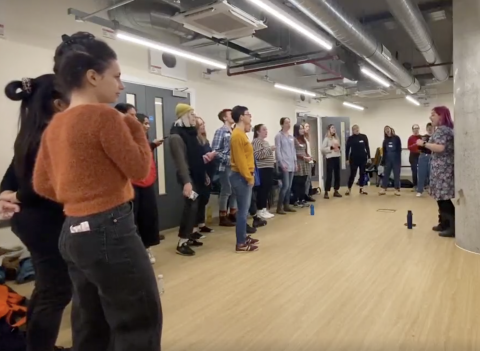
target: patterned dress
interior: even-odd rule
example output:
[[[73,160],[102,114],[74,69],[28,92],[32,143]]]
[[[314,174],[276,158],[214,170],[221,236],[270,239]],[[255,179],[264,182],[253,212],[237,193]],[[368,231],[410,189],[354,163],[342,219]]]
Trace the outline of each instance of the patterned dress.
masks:
[[[432,152],[431,161],[430,186],[430,193],[435,200],[449,200],[455,198],[454,177],[454,131],[450,128],[446,126],[441,126],[436,129],[429,142],[446,146],[444,152],[438,153]]]
[[[311,167],[310,163],[306,162],[303,158],[297,157],[297,159],[298,171],[295,171],[294,175],[297,176],[307,176],[311,174]],[[305,157],[310,155],[307,155],[307,144],[305,143],[299,143],[299,141],[295,138],[294,140],[296,152],[297,156],[301,156]]]

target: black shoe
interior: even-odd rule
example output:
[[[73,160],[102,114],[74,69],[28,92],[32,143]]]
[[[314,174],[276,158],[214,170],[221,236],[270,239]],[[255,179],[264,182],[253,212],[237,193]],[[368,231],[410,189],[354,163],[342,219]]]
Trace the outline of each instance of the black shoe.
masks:
[[[249,225],[248,223],[247,226],[246,230],[247,234],[253,234],[257,232],[257,230]]]
[[[228,216],[221,216],[219,219],[219,225],[225,227],[234,227],[235,225],[229,218]]]
[[[301,203],[297,201],[298,202],[296,202],[292,205],[297,208],[303,208],[304,207]]]
[[[267,221],[257,216],[253,218],[253,222],[252,224],[253,228],[256,228],[261,227],[267,225]]]
[[[302,207],[307,207],[308,206],[305,200],[301,200],[300,203]]]
[[[165,235],[161,234],[159,234],[159,240],[161,241],[165,240]],[[69,349],[64,349],[67,350]]]
[[[364,188],[360,188],[360,192],[359,190],[360,194],[364,195],[368,195],[368,192],[363,189]]]
[[[442,218],[445,218],[446,225],[446,229],[445,229],[438,234],[439,236],[444,237],[455,237],[455,216],[445,214],[444,216],[442,213]]]
[[[204,227],[200,227],[199,230],[200,233],[213,233],[214,231],[214,230],[206,226],[202,226]]]
[[[441,232],[447,229],[443,223],[440,223],[436,225],[437,226],[432,227],[432,230],[436,232]]]
[[[348,196],[350,195],[351,189],[350,188],[346,191],[345,195]]]
[[[176,252],[177,254],[185,256],[193,256],[195,255],[195,251],[191,249],[187,242],[186,242],[181,245],[177,245]]]
[[[333,197],[341,198],[343,196],[336,190],[333,195]]]
[[[199,232],[195,232],[191,234],[191,238],[194,240],[198,240],[206,238],[206,236],[199,233]]]
[[[310,196],[306,196],[305,199],[306,202],[315,202],[316,200]]]
[[[203,243],[194,239],[190,239],[187,244],[190,246],[196,247],[200,247],[203,246]]]
[[[233,223],[236,223],[236,215],[234,214],[230,214],[227,216],[229,220]]]

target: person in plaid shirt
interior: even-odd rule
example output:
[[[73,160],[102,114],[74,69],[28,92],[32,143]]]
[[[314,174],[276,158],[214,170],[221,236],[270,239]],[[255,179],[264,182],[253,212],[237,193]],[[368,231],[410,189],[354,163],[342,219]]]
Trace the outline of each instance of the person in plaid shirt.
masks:
[[[220,218],[219,225],[222,226],[231,227],[235,226],[237,206],[235,194],[232,191],[231,185],[229,180],[231,172],[231,163],[230,144],[232,129],[234,122],[231,115],[231,109],[223,109],[218,115],[219,119],[224,125],[215,132],[212,142],[212,149],[217,152],[216,158],[218,166],[219,182],[220,180],[221,189],[219,197],[219,211]],[[228,213],[228,206],[230,209],[230,213]]]

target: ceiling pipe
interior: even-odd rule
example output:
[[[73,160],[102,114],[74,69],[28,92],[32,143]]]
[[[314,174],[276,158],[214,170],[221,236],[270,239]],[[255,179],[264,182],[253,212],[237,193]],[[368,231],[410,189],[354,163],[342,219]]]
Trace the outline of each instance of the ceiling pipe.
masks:
[[[444,63],[430,64],[415,66],[413,66],[412,69],[429,68],[433,67],[442,66],[452,65],[454,63],[452,62],[442,62]]]
[[[426,60],[430,67],[435,78],[441,82],[446,81],[449,77],[449,67],[446,65],[439,66],[438,64],[442,64],[443,62],[435,46],[432,38],[430,34],[429,29],[425,20],[417,5],[410,0],[387,0],[391,12],[395,18],[401,25],[408,34]]]
[[[257,72],[282,68],[288,67],[305,64],[310,63],[314,63],[320,59],[305,59],[307,60],[303,60],[292,62],[262,67],[251,69],[249,69],[237,72],[231,72],[231,68],[230,66],[227,70],[227,76],[234,76]]]
[[[374,67],[412,94],[417,93],[420,89],[420,84],[417,79],[398,62],[383,45],[376,40],[360,23],[357,19],[347,13],[341,8],[336,0],[287,0],[302,12],[317,19],[316,22],[340,42],[358,55],[363,58]]]

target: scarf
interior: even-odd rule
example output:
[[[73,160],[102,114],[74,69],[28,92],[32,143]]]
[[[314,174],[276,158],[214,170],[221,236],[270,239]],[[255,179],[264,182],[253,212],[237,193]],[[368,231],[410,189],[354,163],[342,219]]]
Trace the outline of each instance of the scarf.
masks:
[[[170,132],[172,134],[176,134],[180,136],[185,144],[187,153],[187,162],[189,167],[190,175],[194,184],[199,185],[204,185],[206,181],[206,168],[205,164],[203,160],[203,148],[200,144],[197,137],[197,131],[196,127],[188,127],[177,125],[173,125]]]

